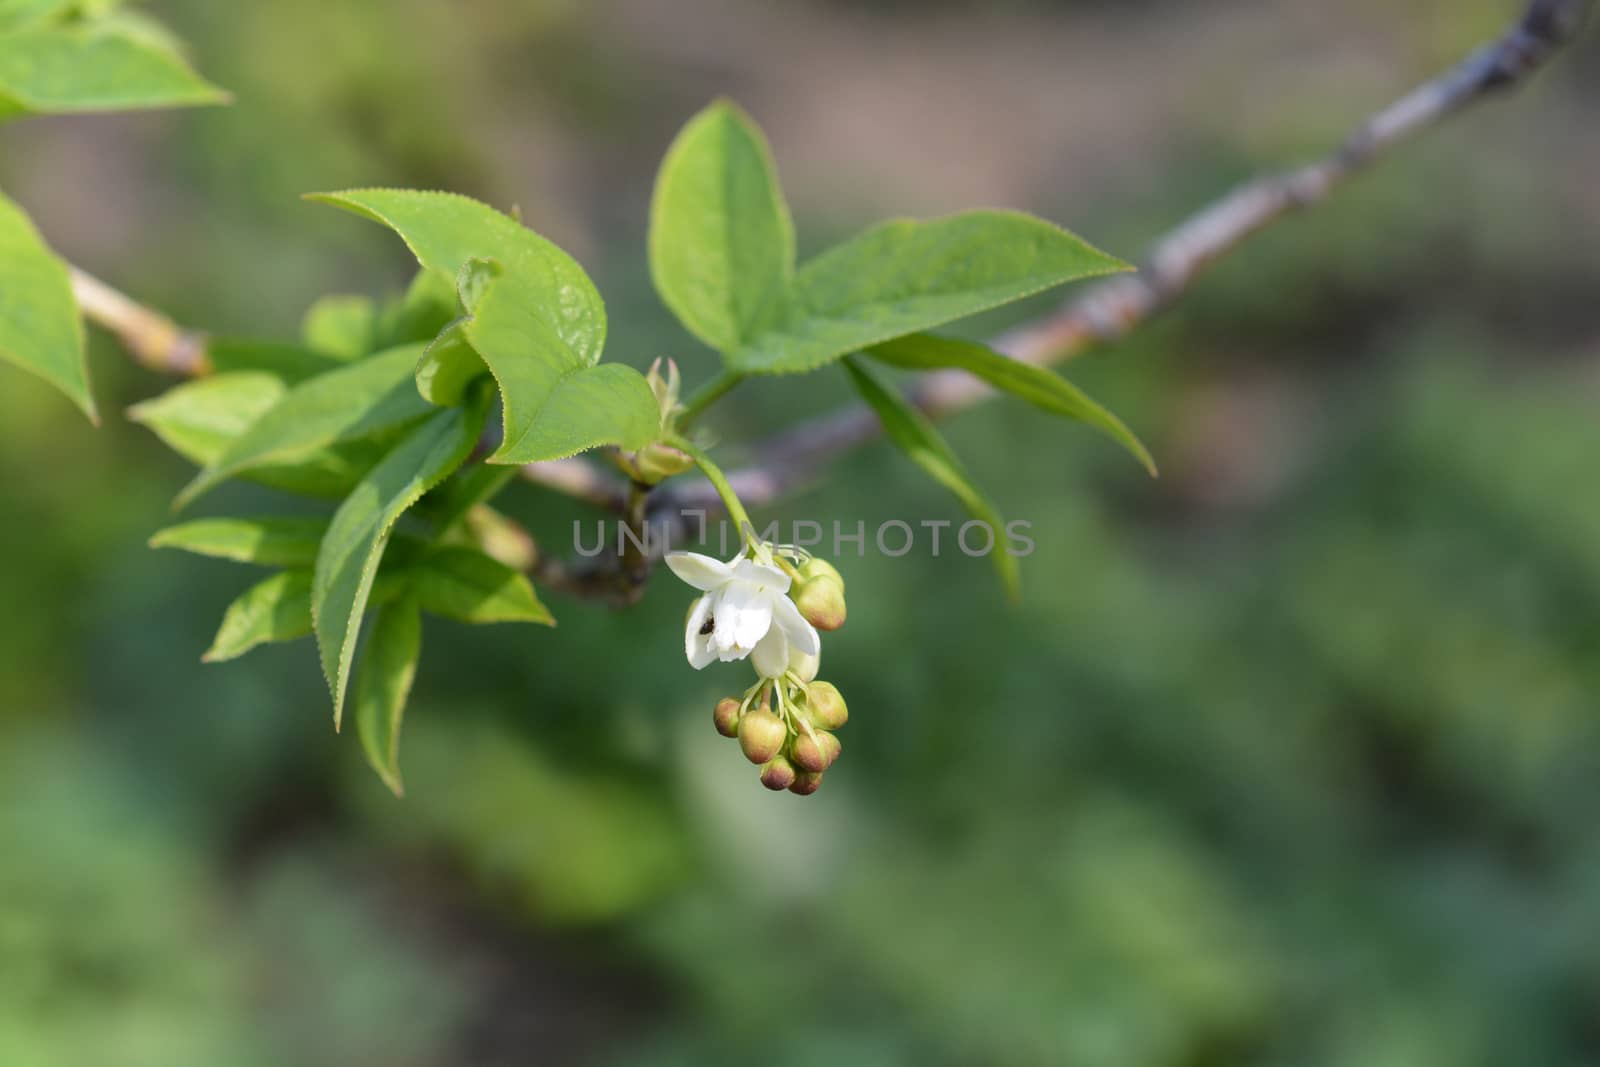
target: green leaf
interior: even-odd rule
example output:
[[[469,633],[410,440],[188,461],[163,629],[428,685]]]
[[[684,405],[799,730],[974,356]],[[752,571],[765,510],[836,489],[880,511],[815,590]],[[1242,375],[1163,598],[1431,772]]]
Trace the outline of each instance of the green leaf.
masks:
[[[481,356],[473,349],[467,339],[465,326],[467,321],[463,319],[446,326],[424,352],[416,368],[415,379],[418,393],[430,403],[441,406],[454,406],[461,403],[470,385],[489,371]]]
[[[497,379],[503,400],[504,441],[489,462],[520,463],[554,459],[608,443],[635,450],[653,440],[659,428],[654,398],[642,375],[628,366],[599,363],[606,332],[604,305],[589,278],[569,255],[514,220],[476,201],[450,194],[386,190],[359,190],[310,198],[349,210],[395,229],[426,269],[456,280],[467,313],[466,338]]]
[[[0,34],[47,22],[73,20],[80,22],[91,20],[103,22],[108,18],[124,21],[135,17],[119,10],[125,0],[0,0]],[[149,21],[141,18],[135,21]]]
[[[1072,234],[1044,220],[1013,212],[974,212],[926,222],[899,220],[879,225],[809,261],[797,271],[787,303],[775,324],[726,360],[736,372],[766,374],[808,371],[851,353],[1012,302],[1077,279],[1125,270],[1127,265],[1099,251]]]
[[[113,22],[74,25],[37,25],[0,36],[0,119],[24,115],[118,110],[227,103],[229,96],[196,75],[177,54],[148,33]]]
[[[1156,464],[1146,448],[1119,418],[1060,376],[1034,364],[1013,360],[978,343],[924,334],[914,334],[870,348],[866,353],[871,358],[903,369],[925,371],[949,368],[962,370],[1045,411],[1090,424],[1108,434],[1137,458],[1154,477],[1157,473]]]
[[[365,647],[354,690],[355,713],[359,737],[368,762],[397,797],[403,795],[403,785],[398,762],[401,725],[418,664],[421,647],[421,615],[415,597],[407,595],[382,609],[377,615]]]
[[[0,32],[5,32],[50,19],[63,13],[71,4],[73,0],[0,0]]]
[[[309,635],[312,631],[311,601],[312,575],[308,570],[282,571],[250,588],[229,606],[211,647],[203,656],[203,662],[212,663],[235,659],[261,644],[291,641]]]
[[[455,279],[425,269],[418,272],[402,298],[386,304],[380,312],[377,325],[378,349],[406,343],[431,341],[442,329],[461,315],[462,308],[457,296]]]
[[[307,310],[302,326],[302,339],[309,348],[342,361],[357,360],[375,350],[378,312],[370,298],[352,295],[332,295],[320,299]]]
[[[438,535],[446,534],[475,507],[492,499],[519,474],[518,468],[478,464],[467,468],[444,484],[427,499],[428,517]]]
[[[167,445],[202,468],[216,462],[233,442],[289,391],[276,375],[259,372],[236,372],[188,382],[128,410],[129,417],[153,430]],[[368,438],[310,452],[287,462],[257,467],[240,475],[245,479],[285,491],[316,497],[343,497],[387,451],[397,437],[392,430]]]
[[[344,361],[306,347],[278,342],[233,338],[209,338],[206,343],[206,357],[213,371],[218,375],[241,371],[257,371],[269,373],[287,384],[292,385],[346,365]]]
[[[212,465],[236,439],[289,391],[280,378],[267,372],[242,371],[211,376],[182,384],[165,393],[129,408],[127,417],[150,428],[167,446],[201,467]]]
[[[295,386],[239,436],[178,495],[177,506],[183,507],[225,480],[260,467],[296,461],[336,443],[355,440],[408,424],[433,410],[415,391],[412,375],[422,347],[411,344],[329,372]]]
[[[337,511],[321,546],[315,568],[313,612],[324,672],[333,697],[335,727],[341,720],[347,682],[361,621],[383,553],[396,521],[427,491],[443,480],[469,456],[483,429],[487,400],[483,397],[466,407],[439,410],[411,430],[353,491]]]
[[[90,391],[84,353],[84,336],[67,268],[46,246],[35,227],[18,206],[0,194],[0,357],[37,375],[67,395],[91,420],[98,421]]]
[[[696,116],[677,137],[662,163],[653,198],[649,243],[652,277],[660,297],[691,333],[719,352],[731,354],[756,338],[769,317],[783,304],[794,269],[795,237],[790,211],[780,189],[770,149],[755,122],[729,101],[716,102]]]
[[[899,392],[887,386],[857,360],[847,357],[845,365],[860,395],[878,416],[890,440],[927,473],[954,494],[974,517],[990,527],[993,535],[992,557],[1008,596],[1014,599],[1020,595],[1020,575],[1016,559],[1006,551],[1007,540],[1004,523],[998,513],[971,483],[964,467],[934,426],[922,413],[908,403]]]
[[[448,546],[429,556],[411,569],[411,579],[422,608],[431,613],[465,623],[476,624],[519,622],[554,625],[554,619],[539,599],[526,576],[476,549],[462,546]]]
[[[310,568],[315,562],[320,544],[328,524],[321,518],[268,517],[264,518],[218,518],[197,520],[159,531],[149,541],[150,548],[173,548],[208,557],[289,568]]]

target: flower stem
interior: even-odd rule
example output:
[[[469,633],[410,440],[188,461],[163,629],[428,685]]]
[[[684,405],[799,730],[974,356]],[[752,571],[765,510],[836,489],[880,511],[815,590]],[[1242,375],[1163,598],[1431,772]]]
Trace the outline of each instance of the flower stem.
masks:
[[[739,530],[742,538],[750,535],[754,528],[749,516],[720,467],[700,448],[681,435],[674,434],[670,439],[670,443],[691,457],[711,483],[721,499],[725,508]]]
[[[717,400],[743,381],[744,375],[730,370],[724,370],[697,389],[684,403],[684,411],[678,416],[678,427],[686,428]]]

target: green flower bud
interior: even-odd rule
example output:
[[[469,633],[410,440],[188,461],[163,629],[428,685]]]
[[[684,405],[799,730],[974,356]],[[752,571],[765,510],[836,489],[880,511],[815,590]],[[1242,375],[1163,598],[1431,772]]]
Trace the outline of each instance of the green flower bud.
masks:
[[[738,724],[737,735],[742,751],[753,764],[764,764],[773,759],[782,748],[787,737],[787,727],[769,708],[763,707],[748,712]]]
[[[802,771],[797,773],[793,783],[788,786],[789,791],[797,795],[807,796],[816,792],[820,787],[824,775],[819,772]]]
[[[828,562],[818,557],[810,557],[799,568],[800,577],[802,582],[811,580],[815,578],[827,578],[837,583],[842,593],[846,584],[839,571]]]
[[[643,483],[653,485],[667,478],[682,474],[694,465],[693,461],[687,454],[672,446],[658,441],[646,446],[635,455],[633,462],[633,471]]]
[[[847,613],[843,585],[836,579],[820,575],[803,582],[792,590],[792,597],[802,616],[819,630],[828,631],[837,630],[845,624]]]
[[[734,738],[738,736],[738,730],[740,701],[732,696],[719,701],[715,708],[713,719],[716,730],[723,736],[729,738]]]
[[[811,683],[808,687],[808,695],[805,707],[806,716],[814,726],[824,730],[838,730],[848,722],[848,711],[844,700],[838,689],[830,683],[823,681]]]
[[[802,683],[809,683],[816,678],[820,665],[820,652],[815,655],[809,655],[802,652],[797,647],[791,647],[789,659],[787,666],[788,670],[797,676]]]
[[[796,737],[791,748],[790,757],[795,766],[801,770],[820,774],[829,767],[839,754],[841,747],[836,737],[825,731],[816,731],[815,738],[803,732]]]
[[[791,787],[797,776],[794,766],[782,756],[777,756],[762,767],[759,781],[769,790],[782,791]]]

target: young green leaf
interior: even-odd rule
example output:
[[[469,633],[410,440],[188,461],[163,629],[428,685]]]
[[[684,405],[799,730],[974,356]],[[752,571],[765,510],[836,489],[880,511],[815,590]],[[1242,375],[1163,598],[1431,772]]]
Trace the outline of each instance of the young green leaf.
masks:
[[[127,417],[151,429],[162,441],[185,458],[202,467],[212,464],[241,433],[282,398],[288,389],[279,378],[269,373],[245,371],[211,376],[183,384],[128,409]]]
[[[319,550],[313,588],[313,615],[323,667],[333,697],[335,728],[340,722],[356,640],[378,568],[395,523],[423,494],[442,481],[467,458],[482,432],[488,398],[482,397],[465,407],[439,410],[412,429],[357,486],[336,513]]]
[[[305,570],[279,572],[250,588],[229,606],[211,647],[203,656],[203,662],[212,663],[235,659],[261,644],[290,641],[309,635],[312,631],[311,599],[312,574]]]
[[[924,334],[913,334],[870,348],[865,354],[878,361],[909,370],[924,371],[952,368],[962,370],[1047,412],[1082,421],[1096,427],[1125,447],[1154,476],[1158,471],[1147,449],[1119,418],[1063,378],[1039,366],[1011,359],[978,343]]]
[[[565,365],[553,359],[512,358],[533,331],[540,312],[525,283],[498,269],[473,271],[471,263],[462,273],[461,293],[470,315],[466,328],[468,340],[494,372],[504,399],[504,439],[490,463],[520,464],[558,458],[607,444],[635,450],[653,441],[659,431],[659,413],[655,397],[643,375],[623,364]]]
[[[208,557],[272,566],[309,569],[315,562],[320,544],[328,524],[321,518],[268,517],[264,518],[219,518],[196,520],[159,531],[149,541],[150,548],[173,548]]]
[[[421,651],[421,614],[415,597],[407,594],[379,611],[367,640],[354,689],[355,714],[360,741],[368,762],[397,797],[403,795],[403,785],[398,762],[400,731]]]
[[[467,320],[463,319],[446,326],[424,352],[415,369],[416,386],[420,395],[434,405],[453,406],[461,403],[470,384],[489,373],[487,366],[467,340],[465,327]]]
[[[520,278],[529,289],[536,290],[537,310],[545,319],[528,338],[529,347],[552,350],[578,364],[592,364],[599,360],[607,331],[603,302],[586,273],[567,253],[515,220],[475,200],[456,194],[386,189],[371,189],[309,195],[309,199],[345,209],[395,230],[425,269],[436,273],[453,286],[470,259],[495,260],[508,275]]]
[[[437,534],[442,535],[449,531],[475,507],[492,499],[519,474],[517,468],[482,464],[469,467],[445,483],[425,501],[427,517]]]
[[[652,441],[658,429],[654,399],[642,375],[628,366],[599,363],[607,328],[603,303],[583,269],[563,251],[512,219],[474,200],[449,194],[386,190],[362,190],[311,197],[387,225],[399,234],[426,269],[458,281],[468,317],[466,339],[497,379],[504,406],[504,441],[489,462],[520,463],[553,459],[609,443],[634,450]]]
[[[307,347],[279,342],[213,337],[206,341],[206,358],[215,374],[219,375],[242,371],[258,371],[270,374],[288,385],[293,385],[345,365],[345,361]]]
[[[309,348],[341,361],[356,360],[376,350],[377,320],[378,313],[372,301],[366,297],[351,295],[332,295],[320,299],[309,308],[302,323],[302,339]]]
[[[441,549],[411,568],[412,582],[422,608],[430,613],[470,624],[521,622],[554,625],[554,620],[525,576],[476,549],[463,546],[450,546]]]
[[[766,374],[809,371],[850,353],[1016,301],[1074,280],[1128,269],[1126,265],[1049,222],[1020,213],[985,211],[925,222],[902,220],[881,224],[807,262],[796,274],[785,309],[774,324],[727,360],[732,370]]]
[[[431,341],[442,329],[461,315],[462,308],[457,296],[455,280],[424,268],[419,271],[403,296],[384,305],[379,313],[376,326],[377,350],[406,343]]]
[[[76,0],[0,0],[0,33],[12,31],[60,17],[70,11]]]
[[[844,362],[857,391],[878,416],[890,440],[929,475],[952,492],[976,519],[989,526],[993,536],[990,553],[1008,595],[1014,599],[1020,594],[1020,579],[1017,561],[1006,549],[1006,534],[1002,518],[972,484],[962,464],[926,416],[906,402],[899,392],[887,386],[856,359],[847,358]]]
[[[84,337],[66,266],[49,250],[31,222],[18,206],[0,194],[0,358],[32,372],[67,395],[92,421],[98,419],[90,392],[84,353]]]
[[[176,503],[180,509],[225,480],[260,467],[297,461],[330,445],[355,440],[406,425],[434,409],[417,394],[411,377],[422,346],[411,345],[386,352],[313,378],[293,388],[242,433],[180,493]]]
[[[202,468],[214,463],[247,429],[289,391],[275,374],[246,371],[217,375],[184,384],[128,410],[128,417],[147,426],[172,449]],[[392,429],[363,439],[305,453],[286,462],[256,467],[240,475],[247,480],[281,490],[319,498],[344,496],[385,453],[397,437]]]
[[[697,115],[677,137],[663,161],[653,197],[649,242],[651,272],[658,294],[691,333],[718,351],[731,355],[756,337],[768,316],[783,303],[794,269],[795,237],[790,211],[780,189],[770,150],[758,126],[732,102],[718,101]]]
[[[12,33],[0,34],[0,120],[30,114],[47,114],[215,104],[228,102],[228,95],[197,76],[177,54],[150,35],[119,24],[90,22],[85,24],[33,25]]]

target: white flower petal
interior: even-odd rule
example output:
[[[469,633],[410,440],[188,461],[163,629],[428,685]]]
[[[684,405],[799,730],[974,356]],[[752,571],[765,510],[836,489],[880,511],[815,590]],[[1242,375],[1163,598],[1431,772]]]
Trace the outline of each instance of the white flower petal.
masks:
[[[786,596],[773,597],[773,619],[777,627],[782,629],[790,642],[800,653],[807,655],[820,655],[820,636],[810,622],[805,619],[793,602]]]
[[[788,641],[781,628],[774,626],[767,633],[756,645],[751,655],[751,661],[759,676],[763,678],[781,678],[788,668],[790,658]]]
[[[686,623],[685,642],[686,657],[695,670],[701,670],[716,657],[711,648],[710,635],[700,633],[711,616],[712,596],[708,594],[700,597],[693,603]]]
[[[714,609],[715,621],[715,643],[719,649],[737,650],[748,654],[772,626],[774,597],[771,593],[742,582],[732,582],[719,591]]]
[[[733,566],[735,580],[752,584],[758,588],[767,589],[779,594],[787,593],[791,583],[789,575],[777,567],[760,563],[747,559],[738,559]]]
[[[734,566],[701,554],[685,552],[673,552],[665,555],[665,561],[674,574],[692,587],[706,592],[713,591],[733,578]]]

